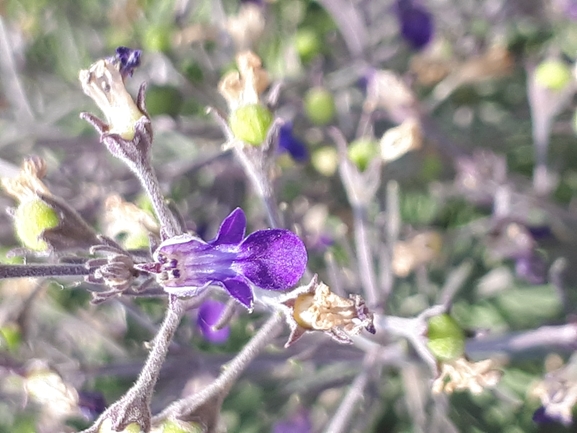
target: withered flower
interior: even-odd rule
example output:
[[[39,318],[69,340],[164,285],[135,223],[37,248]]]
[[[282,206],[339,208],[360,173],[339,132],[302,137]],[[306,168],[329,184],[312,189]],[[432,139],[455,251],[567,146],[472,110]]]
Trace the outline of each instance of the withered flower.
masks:
[[[439,393],[443,392],[449,394],[455,391],[469,390],[472,394],[480,394],[486,388],[495,386],[499,381],[502,376],[502,372],[496,368],[496,363],[492,359],[488,359],[477,362],[472,362],[463,357],[454,360],[441,363],[441,372],[438,378],[433,382],[432,389],[433,393]]]
[[[118,47],[116,57],[101,59],[91,65],[89,69],[80,71],[79,77],[84,93],[91,97],[96,103],[105,115],[108,123],[108,133],[120,135],[124,140],[132,140],[135,135],[135,124],[146,114],[138,107],[125,87],[124,81],[127,76],[132,75],[133,70],[139,64],[140,50],[131,50],[125,47]]]
[[[373,322],[373,315],[368,309],[362,297],[358,295],[350,295],[349,299],[341,297],[330,291],[329,287],[323,283],[318,281],[319,276],[315,275],[307,286],[303,286],[294,290],[281,299],[280,304],[283,308],[287,322],[291,329],[291,335],[284,347],[288,347],[300,338],[305,332],[322,331],[338,342],[344,344],[353,344],[350,336],[359,334],[363,328],[372,334],[376,332]]]

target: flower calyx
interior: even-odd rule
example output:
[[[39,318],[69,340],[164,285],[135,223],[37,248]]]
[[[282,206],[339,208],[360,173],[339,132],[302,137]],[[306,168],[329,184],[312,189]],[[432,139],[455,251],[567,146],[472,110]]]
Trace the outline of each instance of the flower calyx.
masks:
[[[115,56],[98,60],[89,69],[80,71],[79,78],[84,92],[94,100],[106,117],[106,122],[89,113],[81,113],[81,117],[90,123],[100,133],[100,139],[112,154],[128,163],[137,163],[150,160],[150,149],[153,137],[150,119],[144,104],[146,84],[141,84],[136,103],[125,87],[125,79],[132,74],[134,70],[140,63],[141,52],[124,47],[118,47]]]
[[[281,299],[280,304],[283,308],[287,322],[292,330],[285,347],[289,347],[303,335],[307,332],[321,331],[327,334],[336,341],[342,344],[352,344],[351,336],[359,334],[363,328],[372,334],[376,332],[373,322],[373,315],[369,310],[361,296],[352,294],[348,300],[330,291],[328,286],[319,280],[316,274],[307,286],[303,286],[294,290]]]

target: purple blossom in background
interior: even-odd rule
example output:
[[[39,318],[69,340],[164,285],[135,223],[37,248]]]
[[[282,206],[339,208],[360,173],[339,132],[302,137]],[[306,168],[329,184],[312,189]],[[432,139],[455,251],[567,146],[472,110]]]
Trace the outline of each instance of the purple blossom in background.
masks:
[[[309,414],[307,410],[303,408],[295,412],[289,419],[275,423],[273,427],[273,433],[312,433],[312,426],[311,422],[309,418]]]
[[[543,258],[532,251],[531,253],[517,257],[515,260],[515,271],[517,276],[531,284],[537,285],[540,284],[545,284],[547,272],[547,267]]]
[[[429,43],[432,38],[434,30],[433,18],[430,12],[415,0],[398,0],[396,3],[396,14],[399,21],[401,34],[404,39],[410,44],[413,49],[419,50]]]
[[[280,127],[279,132],[278,146],[280,151],[288,152],[296,162],[306,162],[309,158],[309,153],[305,144],[293,135],[293,127],[292,123],[288,122]]]
[[[214,329],[213,326],[217,324],[225,308],[225,304],[214,300],[207,300],[199,307],[197,318],[197,324],[205,340],[206,340],[214,344],[222,344],[227,341],[230,333],[230,327],[226,326],[221,329]]]
[[[168,239],[159,245],[153,256],[155,262],[135,266],[139,269],[157,275],[157,279],[168,293],[185,297],[197,295],[211,285],[218,285],[224,288],[230,295],[247,308],[252,308],[253,302],[252,285],[267,290],[285,290],[296,284],[303,274],[307,263],[307,253],[304,245],[298,236],[288,230],[280,229],[259,230],[245,238],[246,218],[242,210],[238,207],[223,221],[215,239],[207,242],[196,236],[185,234]]]
[[[87,420],[92,421],[96,419],[99,415],[103,413],[106,408],[106,402],[103,395],[99,392],[89,391],[78,391],[78,406],[82,414]]]

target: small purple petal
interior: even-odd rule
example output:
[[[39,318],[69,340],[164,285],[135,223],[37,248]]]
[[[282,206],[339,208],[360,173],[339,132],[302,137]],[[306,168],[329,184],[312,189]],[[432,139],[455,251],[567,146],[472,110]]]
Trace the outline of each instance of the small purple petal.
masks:
[[[431,40],[434,30],[433,17],[424,7],[417,4],[415,0],[397,0],[397,15],[400,22],[401,30],[401,34],[406,41],[415,49],[421,49]]]
[[[223,221],[220,227],[217,235],[215,239],[209,242],[211,245],[232,244],[239,244],[244,238],[246,226],[246,217],[242,209],[236,207]]]
[[[120,62],[120,72],[123,78],[125,78],[128,76],[132,76],[134,71],[140,64],[141,50],[136,50],[121,46],[116,49],[116,54],[115,58]]]
[[[298,236],[288,230],[278,229],[270,229],[255,232],[247,237],[240,247],[238,257],[234,262],[234,267],[238,268],[239,272],[251,281],[254,285],[267,290],[284,290],[294,285],[303,275],[307,261],[307,253],[304,245]]]
[[[535,253],[530,253],[530,254],[518,257],[515,261],[515,271],[517,276],[531,284],[537,285],[545,283],[547,274],[547,265],[542,257]]]
[[[306,146],[303,142],[296,138],[293,134],[292,127],[292,123],[288,122],[280,127],[278,139],[278,146],[280,151],[284,151],[288,152],[295,161],[300,162],[306,162],[309,158],[309,154]]]
[[[276,423],[273,427],[273,433],[312,433],[312,426],[307,409],[301,409],[294,413],[289,419]]]
[[[230,333],[230,327],[226,326],[218,330],[212,328],[219,320],[225,308],[225,304],[212,300],[207,300],[199,307],[197,318],[197,324],[202,333],[203,337],[208,341],[215,344],[221,344],[226,342]]]
[[[251,289],[247,283],[240,278],[230,278],[222,281],[222,283],[229,294],[247,308],[250,309],[252,308],[253,300],[253,294]]]
[[[78,406],[82,414],[87,420],[92,421],[96,419],[99,415],[103,413],[106,408],[106,402],[103,395],[99,392],[91,391],[78,391]]]

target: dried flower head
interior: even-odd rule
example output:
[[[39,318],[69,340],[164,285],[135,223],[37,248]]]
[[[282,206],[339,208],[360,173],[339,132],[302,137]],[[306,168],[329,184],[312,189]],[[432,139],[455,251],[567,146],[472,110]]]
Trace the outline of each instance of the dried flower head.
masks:
[[[261,36],[265,27],[265,18],[263,13],[263,9],[260,5],[253,3],[246,3],[241,5],[237,15],[228,18],[226,27],[238,50],[245,50],[250,48]]]
[[[6,193],[20,202],[35,198],[40,194],[49,195],[51,194],[49,190],[41,180],[46,175],[47,169],[45,161],[41,158],[36,156],[32,156],[25,159],[22,164],[19,174],[14,178],[1,178],[2,186]]]
[[[543,380],[534,386],[531,392],[533,396],[538,397],[541,401],[542,406],[538,409],[534,415],[535,422],[555,421],[566,425],[570,425],[573,421],[573,408],[577,402],[577,381],[575,380],[577,371],[577,365],[572,361],[555,370],[548,373]]]
[[[288,347],[301,337],[305,332],[318,331],[325,332],[339,343],[352,344],[350,336],[359,334],[363,328],[372,334],[376,332],[373,323],[373,315],[368,309],[363,299],[358,295],[350,295],[349,299],[341,297],[330,291],[329,287],[323,283],[318,281],[316,274],[307,286],[303,286],[294,290],[280,300],[288,323],[291,329],[291,335],[284,347]]]
[[[148,233],[158,235],[160,229],[158,224],[154,217],[148,212],[140,208],[134,204],[126,201],[117,194],[112,194],[106,198],[104,205],[105,209],[103,220],[104,234],[112,238],[124,233],[126,237],[123,244],[127,248],[138,248],[148,245]]]
[[[394,245],[392,264],[394,273],[399,277],[403,278],[409,275],[415,268],[424,264],[428,263],[438,257],[442,246],[442,239],[440,234],[432,231],[417,234],[407,241],[399,241]]]
[[[416,117],[417,98],[414,93],[399,75],[389,70],[370,70],[367,75],[367,94],[364,105],[364,110],[370,112],[380,108],[385,109],[394,122],[401,123],[408,118]]]
[[[146,117],[145,111],[139,108],[125,87],[124,79],[132,74],[134,69],[140,64],[140,51],[119,46],[115,57],[101,59],[91,65],[89,69],[80,71],[79,77],[84,93],[91,97],[96,103],[105,115],[108,123],[106,133],[117,134],[125,140],[133,140],[136,131],[135,125],[142,117]]]
[[[485,388],[496,386],[502,376],[502,371],[497,369],[495,361],[488,359],[477,362],[472,362],[463,357],[454,360],[441,363],[441,371],[439,377],[433,382],[432,389],[433,393],[439,393],[443,392],[449,394],[455,391],[469,390],[472,394],[480,394]]]
[[[238,71],[232,71],[226,74],[221,80],[218,87],[221,94],[227,101],[231,112],[240,107],[245,105],[258,104],[260,95],[270,84],[268,73],[263,69],[261,60],[257,55],[250,51],[245,51],[240,53],[236,56],[236,60]]]
[[[388,129],[383,135],[380,141],[380,148],[381,156],[384,162],[391,162],[401,157],[408,152],[419,149],[422,144],[422,134],[419,122],[413,118],[409,118],[399,125]]]

